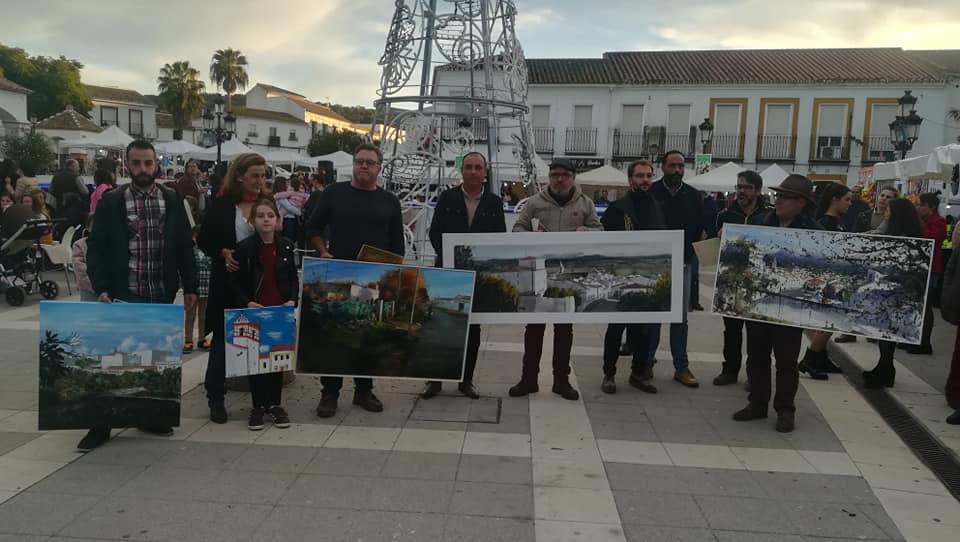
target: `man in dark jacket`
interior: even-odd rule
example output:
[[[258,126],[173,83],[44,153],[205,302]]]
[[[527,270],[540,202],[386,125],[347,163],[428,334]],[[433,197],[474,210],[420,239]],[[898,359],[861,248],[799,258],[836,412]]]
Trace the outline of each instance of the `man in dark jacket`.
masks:
[[[747,170],[738,174],[736,189],[736,201],[731,203],[728,208],[719,214],[717,218],[716,231],[721,232],[724,223],[743,224],[760,224],[770,209],[760,197],[763,179],[756,171]],[[723,337],[723,355],[724,359],[721,373],[713,381],[714,385],[720,386],[736,383],[742,362],[742,352],[744,320],[735,318],[723,317],[724,328]]]
[[[608,207],[600,221],[606,231],[627,231],[664,228],[665,223],[664,216],[657,202],[649,194],[653,173],[653,166],[648,160],[638,160],[629,165],[628,172],[629,192]],[[648,362],[647,355],[649,348],[649,333],[654,326],[647,326],[640,324],[622,324],[617,323],[608,325],[604,340],[603,353],[603,369],[604,375],[600,390],[609,394],[616,393],[615,374],[621,339],[625,329],[632,357],[632,369],[628,382],[633,386],[648,393],[657,393],[657,388],[648,382],[650,371],[646,371]]]
[[[685,156],[681,151],[673,150],[665,153],[661,160],[662,178],[651,186],[650,193],[664,212],[667,229],[680,229],[684,231],[683,322],[670,324],[670,347],[675,369],[674,380],[688,387],[698,387],[699,383],[690,370],[687,352],[688,327],[687,316],[688,309],[691,304],[690,295],[693,274],[698,266],[693,243],[699,241],[703,233],[703,200],[698,190],[683,182]],[[659,343],[659,331],[655,331],[651,339],[649,354],[649,362],[655,363],[654,355]]]
[[[747,373],[750,386],[749,405],[733,414],[733,419],[737,421],[747,421],[766,418],[771,395],[771,353],[776,357],[776,393],[773,399],[773,405],[778,414],[776,428],[778,432],[793,432],[795,425],[795,406],[794,401],[799,385],[798,359],[801,347],[803,329],[799,327],[752,321],[747,322]],[[819,230],[819,225],[808,214],[808,210],[816,205],[812,182],[805,176],[794,174],[787,177],[779,186],[770,188],[776,192],[775,207],[761,223],[765,226]]]
[[[182,199],[172,190],[155,183],[153,174],[157,166],[156,153],[151,143],[136,139],[126,148],[127,166],[133,182],[105,194],[98,204],[95,219],[96,225],[88,239],[87,270],[94,291],[101,302],[172,303],[182,283],[184,293],[184,305],[188,311],[197,301],[197,282],[191,230]],[[106,442],[110,436],[110,428],[93,428],[77,447],[87,452]],[[163,435],[173,434],[171,427],[140,427],[146,431]]]
[[[86,199],[89,195],[89,188],[84,184],[80,175],[79,164],[77,160],[69,159],[64,163],[64,169],[54,175],[51,181],[49,192],[55,200],[56,207],[61,217],[65,204],[65,196],[70,193],[78,194],[82,199]]]
[[[484,190],[487,174],[487,165],[485,157],[480,152],[470,152],[463,157],[461,168],[463,182],[461,186],[452,188],[446,191],[439,197],[430,228],[430,242],[436,254],[436,267],[443,267],[442,255],[443,249],[442,237],[444,233],[499,233],[506,232],[506,226],[502,198]],[[479,399],[479,394],[473,383],[473,378],[479,350],[481,329],[479,325],[470,325],[466,349],[464,377],[458,388],[462,394],[473,399]],[[442,390],[442,382],[432,381],[427,383],[421,394],[424,399],[432,398]]]

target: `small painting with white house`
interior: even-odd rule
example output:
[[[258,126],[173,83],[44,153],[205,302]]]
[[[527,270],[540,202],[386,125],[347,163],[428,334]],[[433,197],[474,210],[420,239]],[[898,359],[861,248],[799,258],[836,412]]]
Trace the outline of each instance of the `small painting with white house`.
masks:
[[[672,277],[683,276],[683,231],[672,231],[495,233],[491,234],[444,234],[443,239],[443,260],[449,267],[477,271],[475,298],[471,319],[472,323],[613,323],[678,322],[682,316],[682,281],[673,281]]]
[[[60,302],[45,301],[40,304],[39,369],[39,430],[86,429],[93,427],[131,427],[147,425],[179,426],[184,309],[182,305]]]
[[[226,374],[227,378],[271,373],[294,370],[295,350],[295,308],[291,306],[270,307],[239,309],[228,309],[224,311],[226,350]]]

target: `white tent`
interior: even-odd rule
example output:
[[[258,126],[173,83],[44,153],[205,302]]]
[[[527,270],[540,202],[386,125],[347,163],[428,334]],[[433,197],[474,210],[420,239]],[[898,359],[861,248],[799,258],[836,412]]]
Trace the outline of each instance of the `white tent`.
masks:
[[[231,160],[241,154],[255,152],[236,139],[232,139],[225,142],[221,146],[221,160]],[[202,160],[207,160],[212,161],[217,159],[217,148],[215,145],[197,152],[187,153],[190,157]]]
[[[156,144],[155,147],[160,154],[172,155],[173,156],[184,155],[192,153],[203,152],[204,148],[182,140],[175,140]]]
[[[707,192],[731,192],[735,191],[737,176],[744,169],[740,166],[732,162],[728,162],[722,166],[711,170],[704,174],[684,179],[684,182],[694,188]]]
[[[83,137],[79,139],[62,141],[60,143],[60,148],[86,148],[109,149],[125,149],[128,144],[134,140],[121,129],[115,125],[111,125],[102,131],[98,133]]]
[[[760,174],[763,180],[763,193],[770,193],[770,187],[780,185],[785,178],[791,174],[779,166],[778,164],[774,163],[763,171]]]
[[[317,161],[329,161],[333,162],[334,166],[341,174],[352,171],[353,157],[351,154],[343,151],[338,151],[325,155],[309,157],[315,167]],[[344,170],[341,172],[338,170]]]
[[[928,154],[891,162],[878,163],[874,165],[873,176],[875,180],[904,180],[917,178],[949,180],[951,175],[953,166],[960,163],[960,144],[952,144],[938,147]]]
[[[273,164],[292,164],[310,166],[316,166],[317,158],[310,157],[291,150],[279,150],[267,152],[263,155],[266,161]]]
[[[625,172],[609,165],[605,165],[578,175],[577,174],[576,181],[579,185],[599,186],[617,186],[621,187],[630,186]]]

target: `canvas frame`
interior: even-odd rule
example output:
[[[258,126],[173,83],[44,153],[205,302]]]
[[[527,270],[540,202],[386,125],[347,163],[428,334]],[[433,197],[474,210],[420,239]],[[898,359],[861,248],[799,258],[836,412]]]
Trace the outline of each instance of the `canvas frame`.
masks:
[[[879,234],[856,233],[822,230],[803,230],[739,224],[727,224],[722,228],[720,250],[718,254],[716,278],[719,278],[721,271],[721,259],[723,250],[732,234],[740,230],[759,230],[778,229],[793,232],[803,231],[813,236],[822,236],[826,243],[831,243],[833,236],[856,236],[880,238],[893,241],[907,240],[929,244],[929,258],[926,263],[927,273],[924,283],[924,293],[929,292],[934,251],[933,240],[920,238],[892,236]],[[920,319],[917,327],[919,331],[916,340],[906,337],[887,337],[864,333],[856,330],[834,328],[807,323],[800,323],[766,320],[758,318],[746,317],[734,312],[725,312],[716,310],[719,290],[715,288],[709,312],[714,315],[754,322],[802,328],[806,330],[840,333],[867,338],[893,341],[910,344],[920,344],[920,339],[926,314],[926,303],[930,302],[929,296],[924,295],[920,305]]]
[[[463,380],[466,369],[465,365],[470,324],[474,323],[472,319],[472,312],[467,314],[467,325],[465,329],[462,344],[462,355],[460,359],[460,369],[458,375],[454,378],[442,378],[411,376],[375,375],[344,373],[332,373],[310,372],[301,371],[299,365],[301,360],[305,359],[301,351],[300,338],[303,331],[305,306],[303,296],[308,262],[338,262],[394,269],[403,268],[427,269],[433,271],[439,270],[435,267],[404,264],[393,264],[377,262],[368,262],[353,260],[343,260],[305,256],[301,268],[299,298],[295,337],[296,351],[296,362],[294,366],[295,373],[307,376],[382,379],[401,380],[422,382],[428,380],[443,382],[459,383]],[[474,271],[458,270],[449,270],[474,275]],[[473,302],[471,290],[471,307]]]
[[[548,250],[555,250],[561,247],[581,246],[592,247],[605,244],[625,246],[639,243],[661,243],[669,245],[671,277],[684,277],[684,246],[682,230],[634,230],[636,231],[543,232],[481,233],[471,234],[443,234],[443,259],[446,267],[451,268],[455,265],[454,252],[456,246],[496,246],[527,247]],[[471,321],[477,324],[554,324],[560,323],[583,324],[640,323],[680,323],[683,319],[683,280],[671,280],[670,311],[626,312],[472,312]]]
[[[224,309],[224,335],[226,355],[225,370],[227,378],[237,378],[267,374],[273,374],[278,372],[293,371],[296,364],[296,342],[291,345],[285,344],[271,344],[274,342],[264,340],[264,335],[269,333],[259,319],[255,322],[250,321],[259,328],[259,343],[270,343],[270,347],[278,347],[293,346],[293,353],[291,359],[291,367],[287,369],[253,373],[249,372],[236,372],[231,370],[235,364],[231,362],[231,354],[236,355],[239,344],[226,342],[229,335],[227,331],[233,324],[231,317],[233,313],[249,319],[248,315],[253,315],[260,312],[266,312],[274,314],[273,318],[283,318],[281,325],[285,324],[288,317],[292,316],[293,336],[295,340],[296,332],[296,308],[291,305],[282,305],[278,306],[250,308]],[[261,356],[258,347],[257,356],[257,364],[262,363]],[[267,362],[271,364],[269,356]]]

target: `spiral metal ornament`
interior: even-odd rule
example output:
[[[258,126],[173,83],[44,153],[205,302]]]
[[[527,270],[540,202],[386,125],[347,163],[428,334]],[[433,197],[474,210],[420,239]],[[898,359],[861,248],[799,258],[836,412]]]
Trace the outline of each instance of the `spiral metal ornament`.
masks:
[[[380,95],[385,96],[397,93],[407,84],[414,72],[419,60],[423,41],[418,40],[416,34],[417,26],[413,11],[405,4],[404,0],[396,0],[396,9],[389,33],[384,53],[377,64],[383,67],[380,84],[381,88]]]

